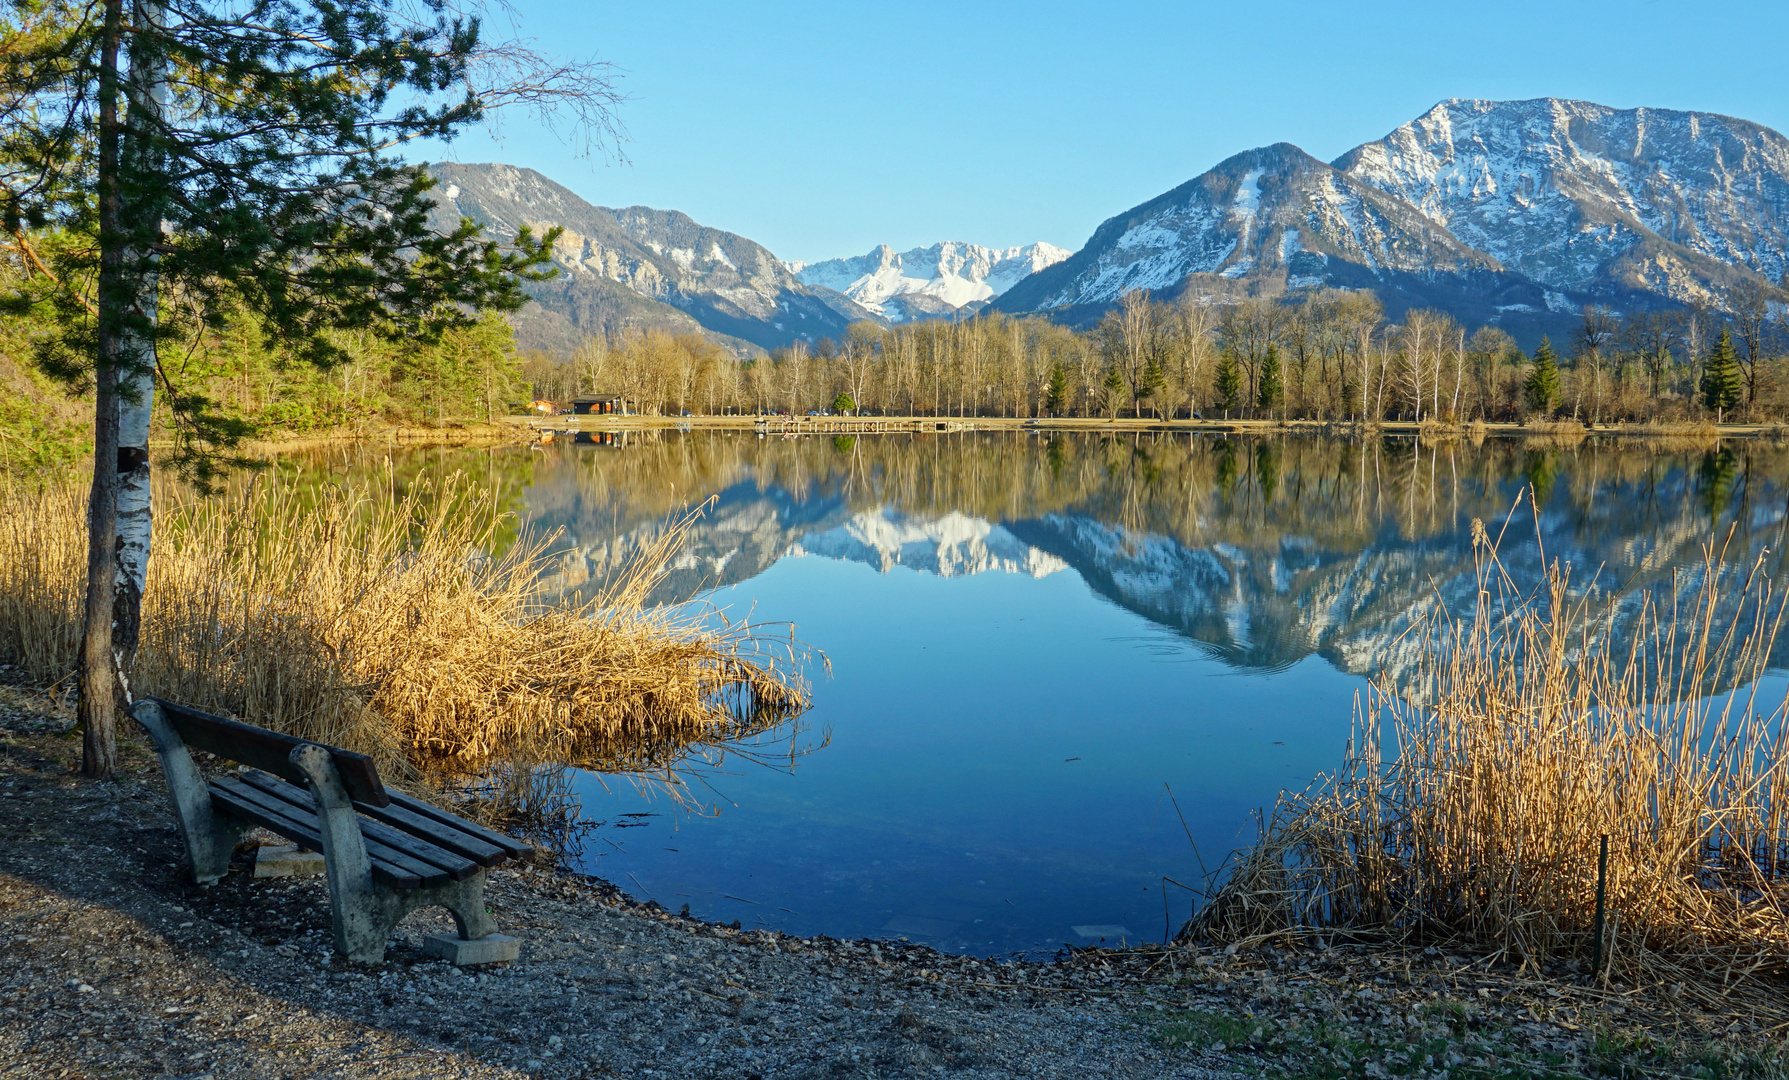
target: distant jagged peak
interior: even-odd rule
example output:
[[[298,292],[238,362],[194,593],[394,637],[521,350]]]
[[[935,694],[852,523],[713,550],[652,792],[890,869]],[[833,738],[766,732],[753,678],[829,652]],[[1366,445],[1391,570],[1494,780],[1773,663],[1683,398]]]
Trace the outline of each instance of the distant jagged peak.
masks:
[[[1070,252],[1045,242],[999,248],[958,241],[946,241],[898,253],[888,244],[879,244],[864,255],[811,263],[793,262],[786,265],[804,284],[835,290],[890,321],[903,321],[922,313],[957,309],[989,300],[1004,293],[1024,277],[1069,258]],[[910,296],[911,302],[896,302]]]

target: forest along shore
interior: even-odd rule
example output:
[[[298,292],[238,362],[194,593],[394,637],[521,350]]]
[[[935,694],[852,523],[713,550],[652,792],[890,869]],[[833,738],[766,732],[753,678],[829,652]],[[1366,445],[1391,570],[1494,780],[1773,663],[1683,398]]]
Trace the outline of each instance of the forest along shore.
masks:
[[[634,901],[610,884],[546,864],[494,871],[488,896],[499,923],[525,941],[517,964],[465,972],[421,956],[419,937],[446,928],[444,912],[422,911],[405,920],[383,965],[351,965],[330,950],[326,892],[321,879],[252,880],[246,852],[223,883],[202,889],[187,879],[160,772],[145,742],[126,736],[120,774],[103,783],[80,779],[68,713],[43,692],[11,684],[0,692],[0,1002],[0,1075],[176,1077],[597,1077],[882,1078],[931,1076],[1203,1078],[1260,1074],[1339,1077],[1617,1074],[1775,1075],[1776,1018],[1702,1013],[1664,988],[1593,990],[1571,971],[1526,974],[1486,969],[1470,956],[1334,942],[1268,942],[1252,948],[1082,949],[1042,964],[949,956],[901,941],[808,939],[707,923]]]
[[[537,438],[543,432],[610,432],[671,429],[813,434],[862,434],[976,430],[1075,431],[1082,432],[1151,431],[1270,434],[1350,434],[1415,435],[1439,439],[1498,437],[1561,439],[1608,436],[1713,442],[1723,438],[1789,438],[1789,425],[1778,423],[1607,423],[1589,426],[1571,420],[1529,423],[1483,422],[1460,423],[1387,421],[1364,424],[1349,421],[1287,420],[1254,418],[1204,419],[1136,417],[1096,418],[1078,417],[1032,418],[938,415],[903,416],[657,415],[612,415],[508,416],[494,422]]]

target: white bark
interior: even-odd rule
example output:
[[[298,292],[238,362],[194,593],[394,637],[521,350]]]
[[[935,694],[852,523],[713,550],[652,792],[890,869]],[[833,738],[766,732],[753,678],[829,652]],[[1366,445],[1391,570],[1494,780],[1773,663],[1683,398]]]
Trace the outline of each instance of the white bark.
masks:
[[[127,364],[118,374],[118,481],[116,525],[117,547],[114,640],[121,680],[133,663],[139,639],[142,603],[151,549],[152,523],[151,476],[148,453],[149,430],[153,405],[156,354],[154,339],[131,332],[125,338]],[[166,104],[166,57],[153,46],[130,55],[129,108],[144,117],[130,126],[139,131],[158,124]],[[128,254],[126,264],[146,267],[138,278],[136,313],[150,329],[157,324],[159,279],[154,252]],[[167,15],[162,4],[151,2],[144,6],[144,18],[152,25],[162,25]]]

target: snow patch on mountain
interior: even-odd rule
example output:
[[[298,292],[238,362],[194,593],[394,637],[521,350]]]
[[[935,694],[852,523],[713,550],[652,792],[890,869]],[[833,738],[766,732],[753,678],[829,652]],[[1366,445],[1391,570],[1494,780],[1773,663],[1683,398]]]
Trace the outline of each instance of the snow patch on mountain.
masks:
[[[811,263],[791,262],[786,265],[804,284],[835,290],[890,321],[903,321],[914,307],[890,302],[903,297],[929,298],[953,309],[984,301],[1003,294],[1024,277],[1068,258],[1070,252],[1044,242],[1002,249],[957,242],[946,242],[898,253],[885,244],[862,256]]]
[[[1698,258],[1747,268],[1777,282],[1789,267],[1789,138],[1759,124],[1715,114],[1646,108],[1620,110],[1583,101],[1546,98],[1522,101],[1447,100],[1378,141],[1358,147],[1334,162],[1345,174],[1406,200],[1466,244],[1492,255],[1502,264],[1556,290],[1594,292],[1620,284],[1652,288],[1678,301],[1707,300],[1707,268],[1696,266]]]

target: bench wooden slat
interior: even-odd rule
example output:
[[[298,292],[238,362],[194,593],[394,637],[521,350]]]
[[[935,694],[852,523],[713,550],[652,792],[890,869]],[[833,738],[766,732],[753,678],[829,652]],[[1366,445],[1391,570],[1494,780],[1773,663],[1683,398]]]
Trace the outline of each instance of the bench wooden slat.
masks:
[[[443,884],[453,879],[447,870],[365,835],[363,830],[362,839],[370,859],[385,861],[404,874],[415,877],[423,887]],[[226,783],[233,784],[232,791],[240,798],[255,801],[265,809],[285,814],[290,818],[315,824],[317,817],[314,808],[281,798],[247,784],[236,778],[213,782],[213,788]]]
[[[478,872],[481,866],[468,857],[432,844],[381,822],[359,816],[358,823],[363,836],[369,841],[381,843],[412,858],[445,872],[454,881],[466,880]],[[249,771],[240,778],[248,784],[273,797],[294,805],[311,814],[316,814],[315,798],[307,788],[300,788],[267,774]]]
[[[396,791],[388,791],[391,805],[407,810],[501,848],[518,858],[532,854],[534,848],[525,842],[503,835],[451,814],[420,800]]]
[[[309,741],[206,713],[159,698],[153,698],[160,706],[164,716],[188,747],[200,750],[268,772],[302,785],[305,777],[288,760],[292,750]],[[380,807],[388,806],[390,801],[371,759],[364,755],[325,745],[352,800]]]
[[[296,808],[272,799],[235,779],[226,779],[209,784],[211,800],[224,812],[263,827],[316,851],[322,851],[322,839],[314,814],[305,822]],[[422,884],[420,876],[372,855],[370,844],[369,853],[372,875],[377,881],[396,889],[418,889]]]
[[[395,804],[382,808],[356,803],[355,808],[364,815],[470,859],[485,867],[494,867],[511,858],[508,850],[486,841],[457,827],[447,825],[399,806]]]

